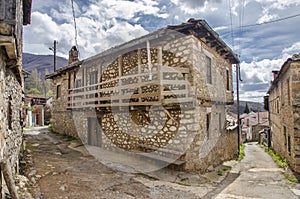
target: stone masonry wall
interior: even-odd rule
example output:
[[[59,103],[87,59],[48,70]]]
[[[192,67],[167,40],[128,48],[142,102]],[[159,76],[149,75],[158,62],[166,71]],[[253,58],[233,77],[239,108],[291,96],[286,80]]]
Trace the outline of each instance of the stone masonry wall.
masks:
[[[22,88],[15,76],[10,70],[6,68],[6,61],[5,52],[0,48],[0,113],[0,146],[1,150],[0,155],[1,159],[6,157],[9,161],[13,172],[18,171],[18,164],[20,148],[22,143],[22,131],[20,122],[22,106]]]
[[[292,62],[285,73],[281,75],[279,80],[270,93],[270,117],[271,121],[272,143],[274,150],[282,156],[286,158],[290,165],[293,170],[300,172],[300,141],[299,126],[300,122],[299,109],[299,104],[300,98],[299,93],[300,89],[299,85],[299,81],[300,71],[299,73],[300,66],[299,62]]]
[[[291,85],[292,96],[291,96],[293,107],[294,129],[294,140],[293,138],[294,144],[293,142],[294,152],[295,164],[294,169],[295,171],[300,172],[300,65],[299,61],[295,63],[292,63],[291,72],[291,76],[292,80]]]
[[[63,75],[58,77],[54,79],[53,80],[52,84],[53,98],[53,105],[51,122],[53,129],[54,132],[57,132],[66,135],[75,136],[73,137],[78,137],[78,136],[74,123],[72,112],[71,110],[67,110],[68,94],[68,78],[67,73]],[[59,97],[57,97],[57,86],[60,86],[60,91],[61,93]],[[71,76],[71,79],[73,79],[73,76]]]

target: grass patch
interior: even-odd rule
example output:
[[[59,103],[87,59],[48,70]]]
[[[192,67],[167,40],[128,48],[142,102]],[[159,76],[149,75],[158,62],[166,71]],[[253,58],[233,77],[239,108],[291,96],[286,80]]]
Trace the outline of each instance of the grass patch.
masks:
[[[282,157],[273,150],[272,149],[264,148],[264,151],[268,153],[272,158],[277,165],[282,168],[284,168],[288,167],[288,163],[286,159],[283,157]]]
[[[240,149],[238,161],[240,161],[245,157],[245,153],[244,148],[245,150],[245,146],[243,143],[240,147]]]
[[[217,173],[218,176],[222,176],[223,174],[221,170],[218,170]]]
[[[294,183],[299,183],[298,179],[295,176],[290,169],[287,161],[286,158],[283,157],[276,153],[273,149],[269,149],[263,146],[261,146],[264,150],[267,153],[271,156],[274,161],[279,167],[284,169],[284,174],[285,178]]]
[[[53,133],[53,129],[52,124],[49,124],[48,127],[49,131]]]

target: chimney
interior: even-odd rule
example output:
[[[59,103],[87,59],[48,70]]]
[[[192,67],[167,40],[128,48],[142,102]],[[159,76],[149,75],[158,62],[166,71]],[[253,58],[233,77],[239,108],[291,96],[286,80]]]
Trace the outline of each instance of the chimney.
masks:
[[[279,73],[279,71],[272,71],[273,75],[273,79],[274,81],[277,77]]]
[[[79,61],[78,55],[78,51],[76,46],[72,46],[72,47],[69,52],[69,59],[68,63],[69,65],[75,62]]]

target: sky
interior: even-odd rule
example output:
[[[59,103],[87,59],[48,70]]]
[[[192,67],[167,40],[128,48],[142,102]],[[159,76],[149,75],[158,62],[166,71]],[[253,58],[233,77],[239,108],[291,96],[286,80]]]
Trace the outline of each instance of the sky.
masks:
[[[80,59],[85,59],[112,47],[170,25],[178,25],[191,18],[198,19],[204,19],[219,35],[225,42],[239,57],[241,64],[240,100],[262,102],[272,79],[272,70],[279,70],[286,59],[300,52],[300,0],[294,0],[73,0],[74,12],[76,20],[77,42],[80,53]],[[69,49],[76,44],[74,24],[71,0],[53,0],[49,1],[39,0],[33,0],[31,20],[31,24],[24,28],[24,52],[36,54],[53,54],[48,48],[53,46],[53,41],[58,40],[57,55],[67,58]]]

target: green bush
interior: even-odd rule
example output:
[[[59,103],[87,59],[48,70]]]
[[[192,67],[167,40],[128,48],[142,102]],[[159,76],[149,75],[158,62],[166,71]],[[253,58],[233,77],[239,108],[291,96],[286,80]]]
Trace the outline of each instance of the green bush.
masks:
[[[240,149],[238,161],[240,161],[245,157],[245,153],[244,148],[245,150],[245,146],[243,143],[240,147]]]

